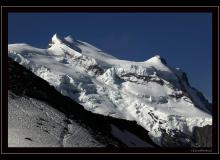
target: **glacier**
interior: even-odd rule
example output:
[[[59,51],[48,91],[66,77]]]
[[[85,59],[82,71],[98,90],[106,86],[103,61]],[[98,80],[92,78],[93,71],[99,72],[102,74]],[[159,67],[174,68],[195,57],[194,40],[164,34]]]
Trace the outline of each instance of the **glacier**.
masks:
[[[69,97],[82,105],[85,109],[94,113],[126,120],[133,121],[147,130],[150,137],[157,145],[164,146],[168,146],[166,139],[166,135],[174,139],[179,139],[179,142],[190,143],[194,128],[212,125],[212,116],[209,103],[202,94],[190,85],[185,72],[180,69],[170,67],[163,58],[157,55],[143,62],[137,62],[118,59],[87,43],[82,41],[76,40],[69,36],[61,38],[56,34],[52,37],[51,41],[46,49],[36,48],[24,43],[8,45],[8,56],[21,65],[32,71],[36,75],[40,77],[46,81],[62,94]]]

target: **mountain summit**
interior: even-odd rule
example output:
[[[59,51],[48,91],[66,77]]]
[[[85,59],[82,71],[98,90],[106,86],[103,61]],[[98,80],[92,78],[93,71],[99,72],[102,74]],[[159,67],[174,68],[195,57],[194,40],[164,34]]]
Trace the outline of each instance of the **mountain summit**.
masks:
[[[118,59],[87,43],[74,39],[70,36],[63,38],[59,38],[56,33],[52,38],[49,48],[45,49],[39,49],[26,44],[8,44],[8,56],[31,71],[36,75],[40,77],[46,81],[62,94],[69,97],[82,105],[85,109],[94,113],[126,120],[133,121],[147,130],[150,137],[155,143],[161,146],[194,146],[198,145],[193,138],[195,128],[212,125],[212,116],[209,110],[210,105],[203,95],[189,84],[186,73],[178,69],[169,67],[164,59],[157,55],[146,61],[142,62],[137,62],[122,60]],[[65,108],[65,104],[62,106]]]

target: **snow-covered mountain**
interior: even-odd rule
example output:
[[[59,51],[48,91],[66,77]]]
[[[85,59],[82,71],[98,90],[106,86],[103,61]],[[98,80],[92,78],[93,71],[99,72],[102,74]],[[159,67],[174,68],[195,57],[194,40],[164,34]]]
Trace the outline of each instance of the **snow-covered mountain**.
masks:
[[[64,95],[69,97],[82,105],[85,109],[94,113],[126,120],[133,121],[147,130],[149,135],[154,142],[161,146],[192,146],[196,145],[193,138],[195,128],[212,125],[212,116],[210,112],[210,105],[203,95],[189,84],[186,74],[180,69],[176,69],[168,66],[165,60],[157,55],[143,62],[137,62],[120,60],[87,43],[74,39],[70,36],[61,39],[55,33],[47,49],[41,49],[33,47],[27,44],[8,44],[8,56],[31,71],[36,75],[47,81],[51,85],[55,87],[57,91]]]

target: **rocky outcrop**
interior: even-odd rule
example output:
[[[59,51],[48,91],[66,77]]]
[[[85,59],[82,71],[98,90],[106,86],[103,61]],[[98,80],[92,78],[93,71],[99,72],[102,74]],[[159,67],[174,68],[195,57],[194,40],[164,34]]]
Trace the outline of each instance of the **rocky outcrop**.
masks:
[[[211,125],[207,125],[203,127],[194,127],[193,136],[193,138],[192,136],[194,142],[193,147],[212,147],[212,127]]]

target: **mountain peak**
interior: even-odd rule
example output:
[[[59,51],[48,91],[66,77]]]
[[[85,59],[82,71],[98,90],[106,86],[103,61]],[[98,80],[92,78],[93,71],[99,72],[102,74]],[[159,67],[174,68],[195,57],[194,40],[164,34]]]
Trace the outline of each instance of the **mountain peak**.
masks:
[[[53,44],[60,44],[62,42],[60,38],[58,37],[57,33],[55,33],[52,38],[52,40],[51,40]]]
[[[153,57],[160,59],[162,57],[160,55],[156,55]]]
[[[146,62],[160,63],[161,63],[165,65],[167,64],[165,59],[163,58],[159,55],[155,55],[155,56],[147,60]]]

